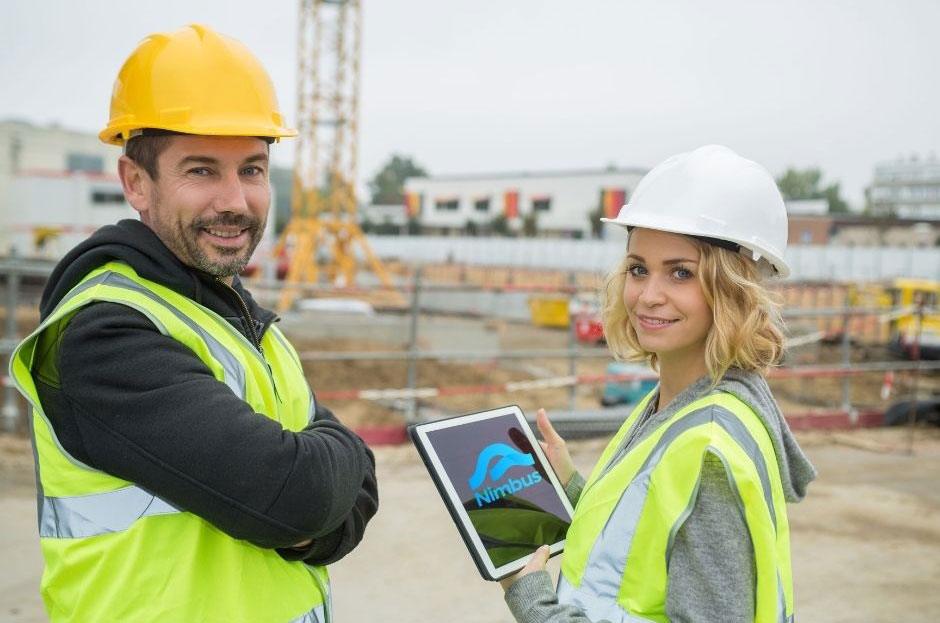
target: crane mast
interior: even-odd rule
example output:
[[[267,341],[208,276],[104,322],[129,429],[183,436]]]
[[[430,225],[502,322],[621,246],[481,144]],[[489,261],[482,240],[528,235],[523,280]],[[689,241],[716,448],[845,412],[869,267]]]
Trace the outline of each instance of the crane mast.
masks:
[[[297,122],[299,135],[295,143],[294,171],[290,221],[282,233],[274,252],[279,255],[290,247],[290,262],[279,304],[280,311],[288,310],[299,293],[298,284],[319,283],[322,275],[329,284],[344,286],[354,285],[359,265],[355,251],[358,244],[368,266],[385,286],[392,287],[387,271],[372,251],[358,223],[357,215],[356,182],[358,169],[359,99],[362,11],[361,0],[300,0],[298,40],[297,87]]]

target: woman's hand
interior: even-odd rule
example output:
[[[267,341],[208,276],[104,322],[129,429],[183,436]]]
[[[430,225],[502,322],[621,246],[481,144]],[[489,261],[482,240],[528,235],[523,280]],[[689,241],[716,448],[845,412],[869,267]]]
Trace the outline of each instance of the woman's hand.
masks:
[[[538,409],[536,420],[537,427],[544,440],[539,442],[550,463],[560,480],[563,486],[567,484],[576,471],[565,441],[555,430],[551,424],[544,409]]]
[[[524,576],[539,571],[544,570],[550,555],[550,548],[546,545],[541,545],[534,553],[531,559],[522,570],[515,574],[499,580],[499,581],[505,593],[513,584]]]

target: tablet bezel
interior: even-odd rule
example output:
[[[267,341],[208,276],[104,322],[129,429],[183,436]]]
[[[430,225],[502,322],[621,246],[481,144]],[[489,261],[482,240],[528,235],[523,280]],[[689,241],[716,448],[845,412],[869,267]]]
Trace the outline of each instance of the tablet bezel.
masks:
[[[410,426],[411,437],[436,485],[482,576],[488,580],[499,580],[521,570],[534,554],[527,555],[497,567],[492,562],[456,490],[427,434],[429,432],[462,426],[470,423],[507,415],[514,415],[524,433],[529,440],[536,457],[545,467],[548,480],[572,519],[574,511],[560,482],[521,410],[516,404],[498,408]],[[563,539],[550,545],[550,555],[553,556],[563,551],[565,543]]]

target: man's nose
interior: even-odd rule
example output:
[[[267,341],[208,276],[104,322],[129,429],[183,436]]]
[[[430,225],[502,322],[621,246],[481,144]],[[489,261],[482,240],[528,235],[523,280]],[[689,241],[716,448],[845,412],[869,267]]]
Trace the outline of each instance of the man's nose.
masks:
[[[226,212],[243,213],[248,211],[248,205],[244,185],[237,172],[233,172],[223,176],[220,181],[220,185],[216,205],[216,211],[221,212]]]

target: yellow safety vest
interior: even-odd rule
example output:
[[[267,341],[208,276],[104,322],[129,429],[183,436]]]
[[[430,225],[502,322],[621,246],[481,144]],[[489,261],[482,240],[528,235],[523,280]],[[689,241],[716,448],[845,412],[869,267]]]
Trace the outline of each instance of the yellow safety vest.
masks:
[[[113,261],[91,272],[65,296],[39,328],[18,345],[11,359],[11,376],[20,392],[31,402],[33,439],[36,448],[40,543],[46,564],[40,589],[51,620],[77,622],[323,623],[329,620],[329,581],[326,568],[286,561],[275,551],[232,538],[198,516],[181,510],[130,482],[85,465],[63,449],[41,406],[32,374],[35,351],[43,332],[60,332],[81,307],[99,301],[124,304],[142,313],[164,334],[184,344],[207,365],[217,379],[259,413],[276,420],[287,430],[300,431],[313,418],[315,406],[297,354],[277,328],[271,326],[262,337],[263,356],[247,339],[216,313],[157,283],[142,278],[126,264]],[[141,374],[154,374],[159,370],[142,370]]]
[[[793,606],[789,535],[784,495],[772,442],[761,420],[744,402],[729,394],[718,391],[699,399],[677,412],[613,465],[609,465],[654,393],[648,394],[633,411],[603,453],[581,493],[567,537],[558,590],[559,601],[580,606],[591,620],[607,619],[612,622],[647,622],[668,623],[665,606],[668,584],[668,567],[675,535],[694,507],[706,452],[715,455],[723,462],[750,534],[756,566],[755,613],[756,623],[784,623],[792,621]]]

